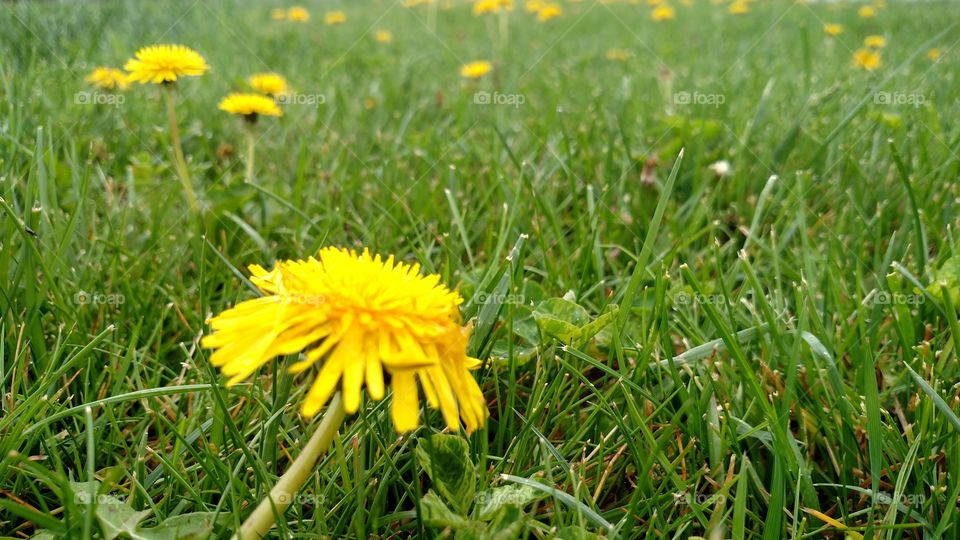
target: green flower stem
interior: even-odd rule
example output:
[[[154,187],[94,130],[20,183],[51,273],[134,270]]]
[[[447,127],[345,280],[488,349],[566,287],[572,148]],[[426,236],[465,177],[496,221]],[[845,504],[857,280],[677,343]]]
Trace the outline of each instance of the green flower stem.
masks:
[[[169,125],[174,157],[174,163],[187,200],[191,210],[195,212],[199,211],[199,206],[188,171],[181,144],[175,108],[174,98],[175,86],[172,84],[166,84],[164,93],[169,121]]]
[[[239,531],[234,535],[233,540],[257,540],[267,533],[274,524],[277,517],[281,516],[293,501],[296,494],[313,474],[317,461],[329,447],[345,417],[345,413],[342,403],[341,395],[337,393],[332,399],[319,426],[299,455],[279,480],[267,497],[258,506],[242,525]]]
[[[255,145],[256,139],[253,125],[245,126],[247,142],[246,170],[245,177],[246,183],[251,183],[253,180],[255,156]]]

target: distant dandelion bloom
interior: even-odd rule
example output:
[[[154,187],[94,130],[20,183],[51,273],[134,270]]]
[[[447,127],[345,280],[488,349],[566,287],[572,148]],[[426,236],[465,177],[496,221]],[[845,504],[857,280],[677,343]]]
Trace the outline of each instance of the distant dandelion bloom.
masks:
[[[943,55],[942,51],[938,48],[933,48],[928,50],[926,56],[930,61],[935,62],[939,60]]]
[[[876,13],[876,8],[872,6],[866,5],[859,8],[858,12],[858,16],[862,18],[871,18],[875,17]]]
[[[474,3],[473,10],[473,15],[480,15],[492,13],[496,13],[500,11],[500,2],[497,0],[478,0]]]
[[[330,247],[322,249],[316,259],[279,261],[271,272],[257,265],[251,266],[251,280],[266,296],[238,304],[207,321],[215,333],[202,338],[203,347],[216,349],[209,360],[228,377],[228,386],[240,382],[275,357],[303,352],[300,360],[289,367],[291,373],[301,373],[315,364],[322,365],[300,409],[307,418],[317,414],[338,388],[342,389],[344,410],[351,414],[359,411],[363,386],[373,400],[383,400],[388,385],[392,390],[391,417],[397,432],[406,433],[419,426],[419,384],[431,408],[439,408],[449,429],[458,431],[461,419],[469,434],[482,426],[487,415],[483,394],[468,370],[480,362],[467,356],[466,348],[471,328],[461,326],[458,305],[463,302],[459,294],[440,283],[440,275],[421,275],[419,266],[371,255],[366,249],[361,255],[351,250]]]
[[[839,36],[842,33],[844,28],[843,25],[836,23],[828,23],[823,26],[824,33],[828,36],[833,37]]]
[[[886,45],[886,40],[883,36],[877,35],[869,35],[864,40],[864,46],[875,49],[884,48]]]
[[[393,36],[391,32],[386,30],[378,30],[374,35],[374,39],[379,43],[387,44],[393,42]]]
[[[218,105],[218,109],[234,114],[242,115],[249,120],[255,120],[257,116],[282,116],[282,112],[274,99],[260,94],[250,93],[231,93],[222,100]]]
[[[607,50],[605,55],[606,59],[613,61],[626,61],[629,57],[629,52],[623,49],[616,48],[612,48]]]
[[[124,90],[128,88],[130,83],[126,74],[117,68],[97,67],[85,78],[85,82],[106,90]]]
[[[727,11],[732,14],[745,14],[750,11],[749,4],[744,0],[736,0],[731,3]]]
[[[856,51],[853,56],[853,66],[870,71],[877,69],[881,64],[881,57],[880,52],[867,48],[861,48]]]
[[[558,17],[562,15],[563,11],[561,7],[555,4],[549,4],[544,6],[538,11],[537,16],[538,21],[543,22],[551,20]]]
[[[528,0],[525,4],[525,10],[529,13],[536,13],[540,11],[544,7],[545,3],[540,0]]]
[[[331,11],[333,12],[326,13],[324,19],[324,23],[327,25],[336,25],[344,23],[347,19],[347,15],[342,11]]]
[[[487,61],[474,61],[462,66],[460,72],[461,76],[471,79],[478,79],[488,74],[492,69],[492,64]]]
[[[663,4],[656,7],[651,13],[651,18],[655,21],[659,22],[663,21],[672,20],[675,18],[675,10],[671,6]]]
[[[183,45],[155,45],[141,48],[135,53],[135,57],[127,62],[124,67],[128,74],[129,80],[144,84],[149,83],[158,84],[178,81],[179,77],[202,75],[209,69],[203,57],[197,52]]]
[[[285,78],[278,74],[274,73],[259,73],[251,76],[248,80],[251,87],[258,92],[271,96],[276,97],[282,96],[286,94],[288,90],[288,84]]]
[[[299,6],[293,6],[288,9],[287,13],[287,17],[290,21],[301,22],[308,22],[310,19],[310,15],[308,11],[304,8]]]
[[[271,10],[271,19],[276,20],[284,20],[287,16],[287,11],[282,8],[275,8]]]

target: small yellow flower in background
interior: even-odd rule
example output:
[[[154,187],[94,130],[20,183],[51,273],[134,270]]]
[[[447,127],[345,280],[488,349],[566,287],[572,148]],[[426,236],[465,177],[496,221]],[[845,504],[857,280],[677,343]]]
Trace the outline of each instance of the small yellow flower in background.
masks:
[[[253,121],[258,116],[282,116],[282,112],[273,98],[261,94],[249,93],[231,93],[222,100],[218,105],[218,109],[234,114],[242,115]]]
[[[144,84],[149,83],[158,84],[178,81],[178,77],[192,76],[200,76],[209,69],[203,57],[197,52],[182,45],[155,45],[141,48],[135,53],[135,57],[127,62],[124,67],[128,74],[129,80]]]
[[[259,73],[251,76],[248,80],[251,87],[258,92],[274,97],[284,96],[288,90],[288,83],[284,77],[275,73]]]
[[[301,373],[316,364],[322,365],[303,402],[301,413],[307,417],[315,416],[341,387],[345,412],[355,414],[361,406],[363,387],[375,402],[384,399],[388,385],[393,391],[390,413],[396,430],[404,434],[419,426],[420,406],[418,383],[430,408],[439,409],[449,429],[458,431],[462,420],[468,434],[483,426],[487,415],[485,400],[469,369],[478,366],[480,362],[467,356],[466,349],[471,329],[461,326],[459,308],[461,296],[440,283],[440,275],[421,275],[419,266],[404,263],[346,249],[326,247],[314,259],[279,261],[271,272],[257,265],[250,266],[251,280],[266,296],[240,303],[207,321],[214,332],[202,339],[202,347],[216,349],[209,361],[228,377],[228,386],[242,381],[275,357],[303,352],[300,360],[289,367],[291,373]]]
[[[473,10],[473,15],[480,15],[494,13],[498,13],[501,9],[499,0],[479,0],[474,3]]]
[[[673,20],[675,17],[675,10],[669,5],[664,4],[656,7],[651,13],[651,18],[655,21],[659,22],[662,21]]]
[[[537,14],[537,19],[542,22],[551,20],[558,17],[562,15],[563,11],[561,7],[555,4],[547,4],[540,9]]]
[[[747,14],[750,10],[748,3],[744,0],[736,0],[731,3],[727,11],[732,14]]]
[[[275,8],[271,10],[271,19],[276,20],[283,20],[287,18],[287,11],[282,8]]]
[[[386,44],[393,42],[393,36],[391,32],[386,30],[379,30],[374,34],[375,41]]]
[[[939,60],[943,55],[942,51],[938,48],[933,48],[928,50],[926,56],[930,61],[935,62]]]
[[[866,5],[859,8],[858,12],[858,16],[862,18],[870,18],[875,17],[876,13],[876,8],[872,6]]]
[[[869,35],[864,40],[864,45],[867,47],[877,49],[886,47],[886,40],[883,36],[877,35]]]
[[[834,37],[838,36],[842,33],[844,28],[843,25],[836,23],[826,23],[823,28],[824,32],[827,36]]]
[[[537,13],[546,5],[544,1],[538,0],[528,0],[525,4],[525,10],[529,13]]]
[[[658,6],[663,4],[665,0],[646,0],[646,3],[652,7]]]
[[[616,48],[612,48],[607,50],[605,54],[606,59],[613,61],[625,61],[629,58],[630,54],[629,52],[623,49]]]
[[[879,51],[874,50],[867,48],[861,48],[854,53],[852,66],[870,71],[877,69],[881,64],[881,55]]]
[[[344,23],[347,19],[347,15],[342,11],[331,11],[333,12],[326,13],[324,19],[324,23],[327,25],[336,25]]]
[[[115,68],[101,67],[97,67],[85,78],[85,82],[106,90],[124,90],[128,88],[130,84],[128,77],[123,71]]]
[[[462,66],[460,73],[462,77],[473,79],[478,79],[488,74],[492,69],[492,64],[488,61],[473,61]]]
[[[287,17],[290,21],[299,22],[308,22],[310,19],[310,15],[308,11],[304,8],[299,6],[292,6],[287,12]]]

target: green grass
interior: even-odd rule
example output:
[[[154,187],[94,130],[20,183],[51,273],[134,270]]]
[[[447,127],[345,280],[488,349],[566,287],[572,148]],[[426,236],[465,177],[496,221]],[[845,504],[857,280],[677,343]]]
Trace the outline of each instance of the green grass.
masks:
[[[105,537],[74,483],[94,480],[136,510],[153,510],[145,525],[192,512],[218,512],[218,539],[238,527],[313,432],[297,411],[308,377],[287,375],[279,358],[247,383],[228,389],[197,344],[208,316],[256,294],[246,279],[246,265],[307,256],[325,245],[364,247],[419,263],[460,289],[475,330],[470,352],[493,361],[476,373],[492,413],[486,429],[468,438],[477,490],[534,481],[544,495],[515,514],[526,538],[639,537],[783,538],[843,537],[820,513],[869,538],[957,537],[960,469],[956,301],[931,284],[955,270],[960,133],[956,2],[890,3],[875,19],[858,19],[856,6],[758,2],[742,17],[704,0],[677,6],[676,21],[653,23],[646,5],[563,2],[564,16],[541,25],[519,5],[502,26],[497,17],[475,18],[466,4],[405,7],[393,2],[302,2],[314,16],[308,24],[270,21],[270,5],[249,1],[101,2],[3,2],[0,16],[0,534],[22,539],[42,528],[68,538]],[[427,526],[421,502],[432,485],[413,450],[444,424],[433,410],[417,433],[399,438],[390,424],[386,400],[350,417],[301,497],[272,532],[277,538],[443,537],[444,527]],[[178,112],[190,171],[211,211],[197,219],[186,206],[171,160],[163,103],[156,87],[132,87],[118,106],[76,103],[93,65],[120,66],[140,45],[180,42],[201,51],[213,70],[178,86]],[[215,109],[219,99],[255,71],[282,72],[304,96],[323,96],[321,106],[289,105],[283,118],[259,122],[255,183],[245,183],[243,122]],[[575,300],[600,332],[562,343],[544,328],[544,299]],[[849,67],[852,55],[869,33],[887,36],[882,68],[870,73]],[[494,74],[473,83],[460,79],[459,66],[477,58],[495,62]],[[475,104],[477,91],[524,97],[520,106]],[[340,7],[350,18],[342,26],[324,27],[321,14]],[[734,174],[719,179],[708,166],[729,159]],[[844,23],[841,37],[824,38],[823,22]],[[370,29],[391,29],[394,43],[377,44]],[[624,63],[604,58],[610,47],[632,52]],[[677,103],[681,92],[720,105]],[[933,46],[946,53],[935,65],[925,54]]]

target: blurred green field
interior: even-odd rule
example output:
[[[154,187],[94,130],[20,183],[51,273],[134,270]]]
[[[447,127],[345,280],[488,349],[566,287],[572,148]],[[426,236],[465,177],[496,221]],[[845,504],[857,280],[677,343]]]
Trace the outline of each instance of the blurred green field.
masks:
[[[271,9],[291,6],[242,0],[100,1],[4,1],[0,12],[0,538],[134,538],[104,529],[97,508],[125,502],[149,528],[182,514],[210,512],[217,524],[198,537],[228,538],[271,487],[315,428],[297,414],[309,378],[286,373],[283,358],[229,390],[198,344],[208,317],[255,295],[246,266],[309,256],[328,244],[397,255],[459,288],[475,330],[469,352],[489,362],[475,374],[491,409],[487,428],[468,438],[476,500],[469,516],[441,519],[422,501],[434,484],[413,451],[444,424],[431,409],[419,431],[399,438],[383,402],[371,402],[347,422],[300,497],[272,532],[274,538],[952,538],[960,536],[960,393],[957,358],[960,257],[956,235],[960,164],[960,3],[887,1],[870,19],[858,16],[859,3],[749,2],[749,13],[731,15],[728,2],[673,2],[675,19],[655,23],[647,3],[558,1],[563,15],[541,23],[519,0],[512,11],[476,16],[468,2],[304,1],[310,21],[271,20]],[[116,95],[83,82],[94,66],[122,67],[138,47],[177,42],[201,52],[212,70],[177,84],[177,112],[189,169],[206,210],[199,218],[188,209],[173,167],[161,88],[136,84]],[[224,94],[245,88],[248,75],[269,70],[285,75],[295,91],[280,117],[257,121],[254,181],[245,181],[245,123],[216,108]],[[481,520],[484,490],[518,484],[517,477],[538,483],[537,496]],[[887,38],[877,70],[858,69],[851,60],[870,34]],[[475,81],[460,76],[461,65],[487,59],[494,71]],[[551,331],[548,318],[562,319],[579,337]],[[99,481],[100,498],[90,501],[79,486]],[[345,12],[343,24],[324,25],[325,12]],[[839,36],[825,36],[826,23],[843,24]],[[392,32],[390,44],[373,39],[379,29]]]

